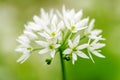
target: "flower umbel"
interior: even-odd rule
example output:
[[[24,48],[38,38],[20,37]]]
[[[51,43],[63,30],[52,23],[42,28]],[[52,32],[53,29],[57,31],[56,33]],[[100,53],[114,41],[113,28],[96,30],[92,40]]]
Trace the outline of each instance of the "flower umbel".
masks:
[[[82,57],[80,58],[90,59],[94,62],[93,57],[92,59],[92,54],[96,56],[102,58],[106,58],[100,53],[101,51],[102,50],[98,50],[106,45],[105,44],[100,42],[102,40],[106,40],[100,35],[102,32],[102,30],[96,29],[94,30],[93,28],[95,20],[93,19],[90,21],[88,17],[86,18],[82,18],[83,13],[82,10],[81,10],[77,12],[76,13],[74,9],[69,10],[64,7],[66,6],[63,6],[62,11],[56,10],[52,10],[49,12],[45,12],[45,10],[43,9],[41,9],[41,15],[39,16],[34,16],[33,19],[34,21],[29,22],[26,26],[25,24],[25,29],[22,35],[18,37],[17,41],[21,44],[16,48],[17,53],[18,52],[22,52],[24,54],[16,61],[22,63],[30,57],[31,53],[35,53],[33,52],[36,51],[40,54],[48,54],[50,55],[50,59],[46,59],[47,64],[50,64],[52,59],[54,58],[56,54],[61,54],[62,59],[72,60],[73,65],[77,60],[77,56]],[[84,42],[81,41],[84,40]]]

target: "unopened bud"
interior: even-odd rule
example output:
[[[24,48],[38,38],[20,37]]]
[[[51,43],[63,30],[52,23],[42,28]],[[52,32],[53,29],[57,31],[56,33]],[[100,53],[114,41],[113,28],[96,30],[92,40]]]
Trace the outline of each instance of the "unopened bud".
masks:
[[[46,62],[49,66],[51,63],[52,59],[46,59],[45,63]]]
[[[63,58],[67,61],[71,60],[70,59],[70,56],[68,55],[67,55]]]

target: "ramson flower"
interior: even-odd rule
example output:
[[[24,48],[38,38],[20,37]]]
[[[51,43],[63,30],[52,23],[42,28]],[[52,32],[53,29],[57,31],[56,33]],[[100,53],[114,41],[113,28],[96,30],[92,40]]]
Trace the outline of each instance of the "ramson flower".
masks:
[[[56,40],[52,40],[54,41],[45,41],[47,42],[43,41],[37,41],[35,42],[43,48],[43,49],[38,52],[39,54],[50,53],[50,54],[53,59],[58,47],[60,47],[60,44],[58,44],[57,45]]]
[[[65,24],[65,25],[71,32],[76,33],[76,32],[81,30],[87,28],[87,25],[89,18],[80,19],[82,18],[82,13],[83,15],[82,11],[83,10],[81,10],[76,13],[75,14],[75,10],[74,9],[70,10],[66,10],[65,6],[63,6],[62,10],[62,14],[58,11],[57,11],[59,15],[63,20]]]
[[[66,54],[72,54],[72,62],[74,65],[74,63],[77,59],[77,55],[80,57],[85,58],[89,58],[86,54],[81,51],[82,49],[86,48],[87,45],[79,45],[80,41],[80,36],[79,34],[76,38],[75,36],[75,40],[74,38],[73,43],[70,39],[68,42],[69,47],[66,49],[65,49],[63,53]]]
[[[22,52],[23,54],[17,61],[17,62],[21,62],[22,63],[29,58],[30,54],[30,52],[32,49],[30,45],[30,41],[26,36],[22,35],[19,37],[18,37],[17,41],[22,45],[19,45],[16,49],[17,52]]]
[[[88,26],[88,28],[86,28],[85,33],[85,35],[89,37],[90,39],[94,39],[98,38],[98,37],[102,32],[103,31],[99,29],[95,29],[93,30],[95,19],[92,19]],[[104,41],[104,38],[100,38],[103,39]]]
[[[102,51],[98,50],[106,45],[105,44],[98,42],[101,40],[106,40],[100,35],[102,32],[102,30],[94,29],[93,28],[95,20],[94,19],[90,21],[88,17],[86,18],[82,18],[83,13],[81,9],[77,12],[73,9],[69,10],[64,7],[66,6],[63,6],[62,11],[56,10],[51,10],[48,12],[47,12],[43,9],[40,10],[40,16],[35,15],[33,18],[33,21],[27,22],[29,23],[25,25],[25,29],[23,32],[23,33],[17,40],[20,44],[16,49],[17,53],[18,52],[24,53],[22,55],[17,61],[22,63],[30,57],[31,53],[38,52],[36,53],[43,54],[49,54],[51,58],[50,59],[46,59],[46,63],[49,64],[50,64],[52,60],[55,56],[56,54],[60,54],[61,59],[65,59],[69,61],[71,57],[73,65],[77,60],[77,56],[80,56],[78,57],[89,59],[89,58],[94,62],[92,55],[93,54],[99,57],[103,58],[105,57],[101,54],[99,53]],[[83,38],[85,40],[82,42]],[[88,52],[84,51],[87,50]]]
[[[91,39],[89,39],[88,44],[88,48],[87,46],[88,52],[88,53],[92,61],[94,62],[94,61],[91,54],[95,55],[96,56],[101,58],[105,58],[105,56],[100,53],[101,51],[102,50],[98,50],[106,45],[103,43],[98,42],[100,39],[101,41],[101,36],[99,36],[99,37],[95,39],[95,40],[91,42]]]
[[[57,37],[59,37],[61,33],[61,29],[64,25],[62,21],[58,22],[58,19],[56,15],[54,15],[52,19],[51,20],[51,21],[48,25],[44,26],[45,31],[43,32],[38,33],[43,37],[47,39],[59,38]]]

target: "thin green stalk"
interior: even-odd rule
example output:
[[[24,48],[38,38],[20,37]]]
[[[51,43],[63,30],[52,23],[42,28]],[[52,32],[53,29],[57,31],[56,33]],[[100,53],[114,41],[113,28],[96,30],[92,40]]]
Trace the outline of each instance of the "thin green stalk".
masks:
[[[81,37],[80,40],[81,40],[85,38],[87,37],[85,35]]]
[[[62,54],[62,50],[58,50],[60,51],[60,56],[61,66],[62,76],[62,80],[66,80],[65,67],[64,59],[63,58]]]

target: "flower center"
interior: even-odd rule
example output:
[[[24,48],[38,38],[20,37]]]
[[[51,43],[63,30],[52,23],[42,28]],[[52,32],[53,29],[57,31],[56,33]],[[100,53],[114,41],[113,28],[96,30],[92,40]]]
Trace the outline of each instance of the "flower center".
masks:
[[[54,32],[52,32],[51,35],[53,37],[57,34]]]
[[[76,47],[73,47],[72,49],[73,51],[77,51]]]
[[[27,48],[27,50],[32,51],[33,49],[34,48],[31,47]]]
[[[75,30],[75,26],[71,26],[70,30],[72,31]]]
[[[54,47],[55,49],[54,44],[50,44],[49,47],[50,49],[54,49]]]

